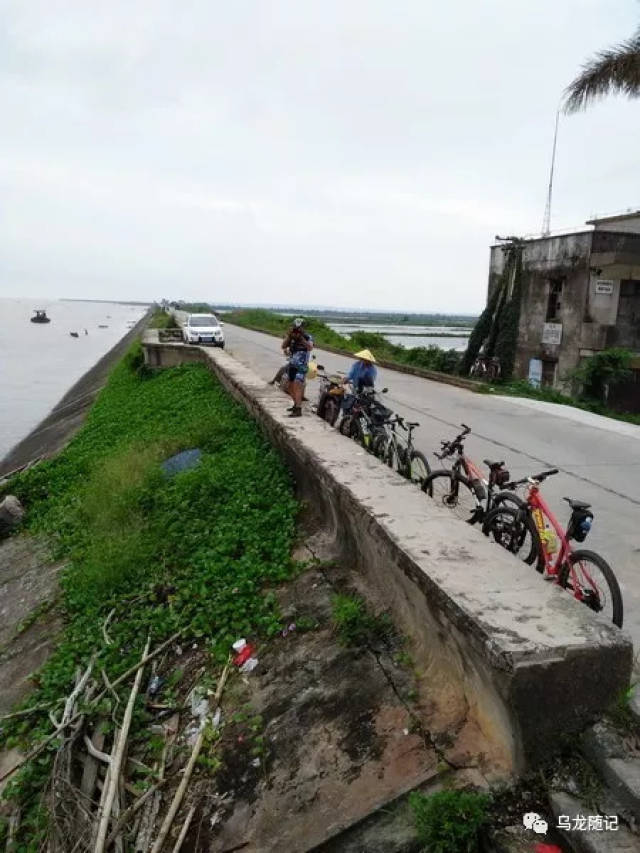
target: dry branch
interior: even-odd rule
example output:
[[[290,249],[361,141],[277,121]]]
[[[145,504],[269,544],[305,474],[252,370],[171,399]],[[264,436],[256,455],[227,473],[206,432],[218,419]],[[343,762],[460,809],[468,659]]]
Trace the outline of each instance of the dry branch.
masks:
[[[177,812],[181,804],[204,740],[205,727],[203,723],[200,729],[190,757],[184,772],[183,777],[174,796],[173,800],[164,820],[158,836],[152,848],[151,853],[160,853]],[[217,709],[227,678],[230,666],[230,661],[228,661],[223,671],[215,694],[213,712]]]
[[[114,741],[114,748],[107,774],[107,790],[100,818],[94,853],[103,853],[107,832],[115,797],[118,790],[120,779],[120,772],[125,750],[135,702],[138,693],[143,672],[143,668],[141,664],[137,669],[135,680],[131,691],[125,712],[121,729],[117,737]],[[148,637],[141,661],[147,659],[150,642]]]
[[[189,811],[186,817],[177,840],[175,846],[174,844],[173,853],[179,853],[187,833],[195,812],[195,806],[192,806]]]
[[[76,722],[82,716],[81,712],[78,712],[65,723],[63,723],[58,727],[35,747],[18,763],[0,776],[0,783],[14,774],[16,771],[43,752],[48,745],[60,735],[62,731],[72,723]],[[156,656],[177,639],[184,633],[184,629],[177,632],[171,637],[135,665],[130,668],[113,682],[111,686],[114,688],[128,678],[142,667],[150,660]],[[108,690],[105,689],[94,698],[91,704],[96,705],[105,695]]]

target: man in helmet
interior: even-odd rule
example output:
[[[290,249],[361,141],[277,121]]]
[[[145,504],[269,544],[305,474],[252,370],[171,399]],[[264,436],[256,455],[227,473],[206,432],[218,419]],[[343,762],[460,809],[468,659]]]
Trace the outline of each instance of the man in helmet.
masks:
[[[283,351],[288,351],[289,355],[288,368],[288,391],[293,401],[293,406],[289,409],[290,417],[300,417],[302,413],[301,406],[306,376],[310,358],[310,353],[313,348],[313,338],[304,330],[305,323],[303,318],[296,318],[282,344]]]

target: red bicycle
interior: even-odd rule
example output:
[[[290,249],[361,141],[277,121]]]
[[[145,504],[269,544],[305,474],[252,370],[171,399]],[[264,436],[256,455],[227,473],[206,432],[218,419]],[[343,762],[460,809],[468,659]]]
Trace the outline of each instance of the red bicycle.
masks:
[[[536,569],[572,593],[574,597],[596,612],[604,615],[621,629],[623,622],[623,605],[621,591],[612,569],[600,555],[589,550],[574,550],[570,541],[583,542],[589,532],[594,516],[589,503],[564,497],[571,508],[571,516],[565,531],[540,493],[540,486],[548,477],[559,473],[556,468],[505,485],[508,490],[523,485],[528,485],[525,503],[523,507],[500,505],[489,513],[483,527],[484,532],[509,551],[518,554],[530,535],[536,540],[538,554]]]

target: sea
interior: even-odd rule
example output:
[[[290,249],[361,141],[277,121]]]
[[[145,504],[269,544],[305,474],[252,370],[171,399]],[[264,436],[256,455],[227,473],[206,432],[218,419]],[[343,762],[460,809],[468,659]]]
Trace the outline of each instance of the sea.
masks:
[[[147,310],[147,306],[102,302],[22,299],[0,299],[0,460],[42,420],[71,387],[81,377],[126,334]],[[35,309],[44,309],[52,322],[42,325],[29,322]],[[78,338],[71,336],[70,332],[78,332]]]
[[[406,348],[436,346],[444,349],[466,350],[471,328],[467,328],[444,326],[437,326],[378,324],[367,324],[332,322],[327,324],[338,333],[348,337],[357,331],[373,332],[381,334],[392,344],[402,346]]]

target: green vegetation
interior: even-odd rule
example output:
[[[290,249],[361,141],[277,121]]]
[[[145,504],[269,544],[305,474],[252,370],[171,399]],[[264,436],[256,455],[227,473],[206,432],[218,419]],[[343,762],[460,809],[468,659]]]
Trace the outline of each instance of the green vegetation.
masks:
[[[460,354],[453,349],[445,350],[436,346],[407,348],[391,344],[382,334],[359,331],[347,338],[333,330],[319,319],[305,315],[307,319],[307,329],[314,339],[315,344],[320,347],[330,347],[354,353],[365,348],[370,349],[377,359],[445,373],[457,373],[460,362]],[[279,335],[284,336],[293,318],[262,309],[248,309],[231,312],[225,317],[230,322],[244,327],[257,329]]]
[[[604,404],[607,400],[609,388],[632,377],[632,364],[634,357],[633,353],[629,350],[621,348],[610,348],[597,353],[583,361],[570,377],[581,383],[582,389],[582,396],[587,400],[594,400]]]
[[[640,425],[640,414],[632,414],[616,412],[603,404],[593,400],[577,399],[564,394],[556,389],[546,387],[537,388],[525,380],[515,380],[508,383],[497,382],[492,385],[482,386],[482,390],[492,393],[496,393],[520,397],[526,397],[574,407],[622,421]]]
[[[332,604],[333,621],[338,633],[341,645],[348,647],[370,644],[375,645],[390,638],[393,633],[393,626],[388,615],[375,616],[369,613],[363,599],[359,597],[338,594],[333,597]]]
[[[27,507],[27,528],[49,536],[56,556],[65,556],[70,562],[61,579],[61,607],[67,624],[58,646],[35,678],[36,688],[26,705],[52,708],[71,691],[77,666],[85,667],[93,652],[99,653],[93,670],[105,669],[112,681],[138,660],[148,632],[154,647],[178,630],[208,649],[215,660],[223,661],[237,636],[273,635],[280,628],[274,594],[264,588],[288,578],[292,571],[290,551],[297,511],[286,470],[243,409],[230,398],[203,365],[189,365],[146,376],[135,369],[141,358],[138,343],[112,374],[81,431],[60,455],[14,478],[11,487]],[[44,819],[38,799],[49,773],[52,752],[47,751],[15,776],[6,793],[22,804],[21,850],[38,850]],[[36,711],[26,720],[17,718],[1,730],[5,745],[32,746],[52,731],[47,711]],[[159,463],[178,451],[198,447],[202,452],[199,464],[168,479]],[[112,609],[116,610],[109,627],[112,645],[102,643],[102,625]],[[110,717],[109,699],[100,704],[101,713]],[[145,717],[140,706],[136,719]]]
[[[160,309],[154,311],[149,324],[150,328],[162,329],[169,328],[178,328],[178,324],[172,314],[167,313]]]
[[[409,801],[413,813],[419,838],[424,845],[424,851],[430,853],[475,853],[480,850],[480,830],[487,820],[488,815],[489,797],[483,794],[458,790],[445,790],[429,796],[416,792],[410,794]]]

